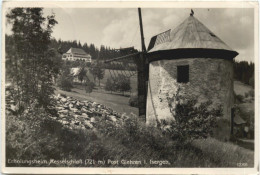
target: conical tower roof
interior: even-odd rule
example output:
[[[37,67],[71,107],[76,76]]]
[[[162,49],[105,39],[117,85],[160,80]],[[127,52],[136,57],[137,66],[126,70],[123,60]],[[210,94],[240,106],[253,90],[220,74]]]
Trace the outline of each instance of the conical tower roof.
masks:
[[[172,29],[157,35],[152,38],[148,48],[148,52],[150,53],[158,51],[162,51],[178,49],[213,49],[233,51],[228,45],[227,45],[204,25],[197,19],[192,15],[185,20],[177,27],[174,29]]]

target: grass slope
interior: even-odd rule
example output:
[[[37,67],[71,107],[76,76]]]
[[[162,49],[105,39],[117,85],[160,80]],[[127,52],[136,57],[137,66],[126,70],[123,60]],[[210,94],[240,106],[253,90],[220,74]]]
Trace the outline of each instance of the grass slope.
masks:
[[[124,113],[129,114],[133,113],[137,115],[138,113],[138,108],[132,107],[128,105],[129,98],[120,94],[110,94],[109,92],[98,90],[94,90],[92,93],[88,94],[85,91],[83,87],[77,86],[77,88],[73,88],[71,92],[64,91],[59,89],[60,88],[56,88],[55,93],[58,94],[65,94],[68,96],[81,100],[87,100],[99,103],[104,105],[120,113]]]

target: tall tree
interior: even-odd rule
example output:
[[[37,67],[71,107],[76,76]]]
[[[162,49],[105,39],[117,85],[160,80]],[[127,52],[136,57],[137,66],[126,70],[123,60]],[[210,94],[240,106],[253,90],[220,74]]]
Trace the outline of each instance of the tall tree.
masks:
[[[8,21],[12,26],[12,32],[13,44],[12,53],[7,50],[7,59],[10,61],[6,68],[10,71],[9,80],[12,84],[15,96],[14,100],[19,104],[19,108],[23,105],[29,106],[32,104],[39,106],[48,107],[52,100],[52,95],[54,91],[52,87],[53,83],[53,79],[58,72],[54,66],[53,52],[48,48],[51,40],[51,35],[53,27],[57,24],[53,14],[45,18],[43,15],[43,8],[13,8],[6,16]]]
[[[90,69],[90,73],[93,75],[94,81],[96,84],[96,79],[98,79],[99,81],[99,87],[100,85],[100,80],[103,79],[104,77],[105,71],[102,67],[101,63],[100,62],[96,62],[98,63],[92,65]]]
[[[78,47],[81,48],[82,48],[81,42],[79,41],[78,43]]]
[[[83,67],[79,69],[81,70],[80,71],[78,75],[78,78],[81,82],[82,85],[82,81],[84,80],[84,77],[86,77],[86,73],[87,73],[86,69]]]

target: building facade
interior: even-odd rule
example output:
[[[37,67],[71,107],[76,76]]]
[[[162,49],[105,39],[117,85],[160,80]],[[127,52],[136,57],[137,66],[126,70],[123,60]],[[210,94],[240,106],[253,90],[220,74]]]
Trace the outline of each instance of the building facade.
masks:
[[[83,49],[77,48],[70,48],[67,52],[62,55],[62,60],[69,61],[75,61],[77,60],[91,63],[92,62],[91,55],[86,53]]]

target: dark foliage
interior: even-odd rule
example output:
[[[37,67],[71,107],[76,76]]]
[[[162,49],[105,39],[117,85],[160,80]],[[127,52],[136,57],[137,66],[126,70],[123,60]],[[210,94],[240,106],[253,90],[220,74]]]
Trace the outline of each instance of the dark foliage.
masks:
[[[86,76],[87,72],[87,70],[83,67],[82,66],[78,75],[78,78],[81,82],[82,85],[82,82]]]
[[[130,106],[134,107],[138,107],[138,96],[136,95],[132,95],[131,97],[130,95],[129,104]]]
[[[130,82],[130,78],[129,78],[122,74],[118,74],[117,78],[116,76],[112,81],[112,79],[108,79],[106,83],[106,87],[105,87],[107,91],[111,91],[112,93],[112,91],[117,92],[115,91],[123,92],[123,93],[131,90]]]
[[[6,16],[8,21],[12,27],[12,36],[6,36],[6,63],[7,75],[6,80],[12,84],[12,98],[18,106],[18,110],[21,108],[26,108],[32,106],[31,104],[36,104],[35,107],[51,108],[53,100],[51,99],[54,92],[52,85],[59,72],[59,67],[57,63],[60,59],[58,52],[50,47],[51,35],[53,28],[57,22],[54,18],[54,15],[43,17],[43,8],[13,8]]]
[[[244,83],[252,86],[253,88],[254,86],[254,63],[250,62],[249,64],[247,61],[242,61],[240,62],[234,62],[234,77],[235,79],[240,81]]]
[[[95,86],[95,83],[91,81],[87,78],[85,82],[85,89],[86,93],[90,94],[93,90]]]
[[[170,134],[173,140],[177,140],[180,144],[192,142],[195,139],[206,138],[212,135],[213,130],[216,126],[216,119],[222,116],[222,106],[213,107],[211,106],[212,102],[208,101],[203,103],[198,103],[197,98],[195,97],[183,96],[181,93],[181,88],[178,88],[176,94],[171,97],[167,97],[169,107],[173,117],[174,117],[175,121],[168,122],[164,121],[160,124],[162,129],[164,130],[166,134]]]
[[[105,89],[106,91],[110,91],[112,93],[114,90],[115,92],[115,86],[114,88],[113,80],[110,78],[108,78],[105,85]]]
[[[103,79],[104,78],[105,70],[103,68],[101,63],[99,62],[97,62],[90,67],[90,72],[93,76],[95,84],[96,83],[96,79],[98,79],[99,81],[99,87],[100,85],[100,80]]]
[[[73,87],[73,77],[71,76],[70,69],[68,66],[65,65],[64,64],[61,72],[61,74],[58,78],[57,82],[57,86],[61,88],[63,90],[67,91],[71,91],[71,90]]]
[[[237,96],[235,93],[235,102],[238,103],[243,103],[244,101],[244,97],[243,96],[238,94]]]

